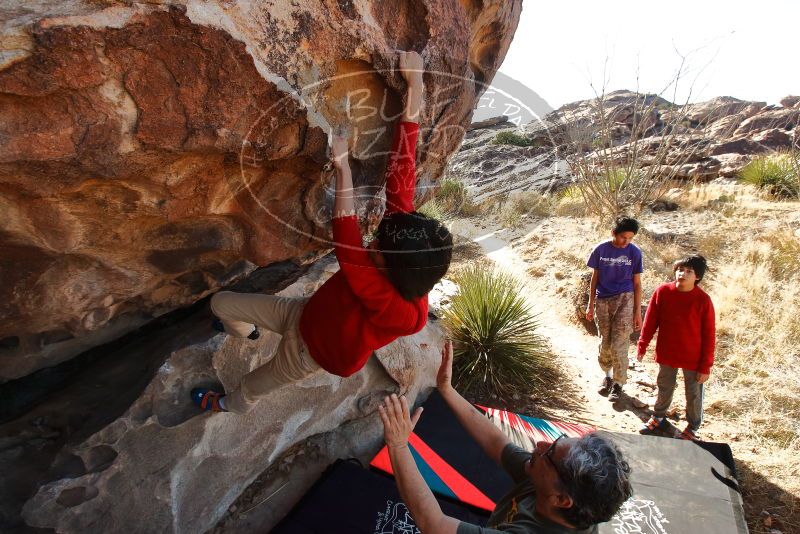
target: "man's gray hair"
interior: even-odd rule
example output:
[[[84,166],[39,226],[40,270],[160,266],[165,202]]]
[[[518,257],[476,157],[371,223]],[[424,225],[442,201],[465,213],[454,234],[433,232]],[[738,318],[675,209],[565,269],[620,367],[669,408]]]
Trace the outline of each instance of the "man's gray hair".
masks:
[[[618,447],[608,439],[593,433],[584,436],[575,443],[566,454],[559,471],[565,492],[573,499],[573,506],[562,511],[563,516],[569,523],[582,530],[592,525],[610,520],[620,507],[632,494],[629,478],[631,469]]]

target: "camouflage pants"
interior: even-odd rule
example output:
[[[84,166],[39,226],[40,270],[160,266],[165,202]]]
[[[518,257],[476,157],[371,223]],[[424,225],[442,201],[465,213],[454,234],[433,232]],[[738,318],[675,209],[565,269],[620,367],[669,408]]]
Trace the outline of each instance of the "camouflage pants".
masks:
[[[632,291],[606,298],[597,298],[595,306],[595,318],[600,338],[598,359],[601,369],[605,372],[613,369],[613,378],[615,382],[623,385],[627,382],[628,352],[630,335],[633,330],[633,307],[634,295]]]

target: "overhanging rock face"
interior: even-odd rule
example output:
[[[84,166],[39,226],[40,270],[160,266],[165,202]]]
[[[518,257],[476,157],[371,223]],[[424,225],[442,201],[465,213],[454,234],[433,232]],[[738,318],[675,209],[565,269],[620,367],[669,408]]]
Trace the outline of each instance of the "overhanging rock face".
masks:
[[[459,146],[483,82],[490,82],[508,48],[520,15],[521,1],[440,0],[304,2],[244,2],[220,1],[131,4],[81,1],[0,7],[0,210],[4,217],[0,242],[0,383],[66,360],[89,347],[108,341],[166,312],[194,302],[259,266],[290,258],[311,259],[329,247],[330,175],[325,169],[328,127],[348,123],[353,135],[353,166],[362,215],[381,215],[380,189],[392,124],[400,110],[405,86],[396,70],[395,49],[416,49],[426,58],[426,98],[419,155],[419,195],[442,174],[447,159]]]
[[[219,378],[228,389],[236,386],[242,375],[265,361],[277,344],[278,335],[264,335],[256,342],[217,335],[204,344],[189,346],[170,355],[147,388],[124,415],[77,446],[62,451],[61,459],[73,465],[70,475],[45,484],[24,506],[23,517],[27,525],[55,529],[59,532],[202,532],[214,526],[241,492],[284,451],[312,436],[333,431],[346,422],[363,420],[370,436],[380,436],[377,403],[389,392],[403,392],[412,400],[422,391],[433,386],[443,339],[443,332],[434,321],[418,334],[400,339],[377,353],[359,373],[345,379],[322,372],[301,382],[282,388],[260,402],[248,415],[200,413],[189,401],[188,393],[192,386]],[[305,277],[278,294],[286,296],[303,296],[312,293],[336,268],[335,262],[318,262]]]

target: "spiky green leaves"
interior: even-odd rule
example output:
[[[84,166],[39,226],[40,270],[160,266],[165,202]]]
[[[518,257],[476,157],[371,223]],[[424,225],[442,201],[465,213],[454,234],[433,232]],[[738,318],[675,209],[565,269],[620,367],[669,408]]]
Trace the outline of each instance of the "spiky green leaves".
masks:
[[[445,321],[450,331],[454,344],[454,360],[453,379],[456,386],[464,390],[480,386],[493,393],[531,392],[535,387],[551,382],[553,375],[548,348],[544,338],[536,333],[537,323],[525,301],[522,284],[509,274],[492,270],[482,266],[474,266],[456,274],[454,281],[459,285],[459,292],[453,297],[451,306],[445,313]]]

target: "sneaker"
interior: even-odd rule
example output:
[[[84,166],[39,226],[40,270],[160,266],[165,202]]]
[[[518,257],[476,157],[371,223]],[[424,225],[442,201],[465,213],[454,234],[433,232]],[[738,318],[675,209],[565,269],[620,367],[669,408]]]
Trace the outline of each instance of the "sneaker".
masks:
[[[680,433],[676,435],[676,438],[685,440],[689,440],[694,441],[699,439],[696,430],[692,429],[688,424],[685,429]]]
[[[612,387],[611,391],[607,399],[612,402],[616,402],[620,400],[622,396],[623,392],[622,385],[618,384],[619,383],[614,383]]]
[[[226,333],[223,323],[220,319],[214,319],[212,322],[213,329],[219,332]],[[255,326],[253,332],[247,336],[248,339],[255,340],[259,339],[260,333],[257,326]]]
[[[190,394],[193,402],[204,411],[221,412],[226,412],[227,410],[223,409],[219,402],[225,395],[224,393],[220,393],[207,388],[193,388]]]
[[[598,391],[599,395],[605,396],[609,395],[613,385],[613,380],[609,377],[604,377],[601,387]]]
[[[639,431],[640,434],[647,435],[653,434],[657,431],[666,429],[668,423],[667,422],[665,417],[660,419],[655,416],[651,416],[650,418]]]

